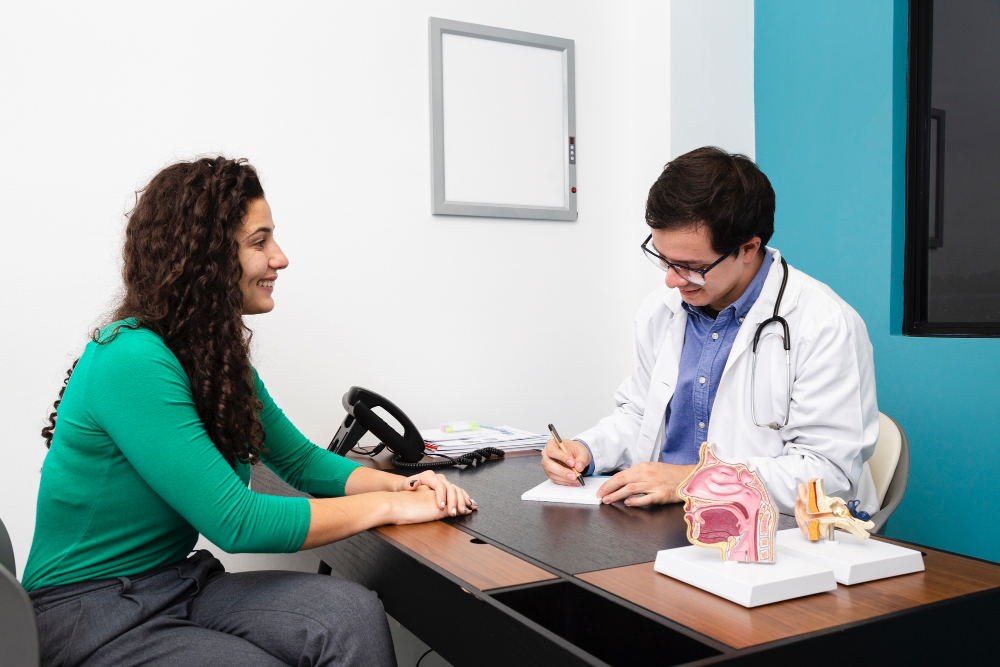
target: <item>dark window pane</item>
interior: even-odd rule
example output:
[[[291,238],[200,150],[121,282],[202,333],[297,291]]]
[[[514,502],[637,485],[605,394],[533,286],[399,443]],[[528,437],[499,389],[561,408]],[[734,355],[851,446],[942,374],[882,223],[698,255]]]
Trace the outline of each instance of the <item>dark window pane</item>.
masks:
[[[933,5],[933,28],[931,64],[931,94],[928,271],[927,322],[1000,322],[1000,0],[940,0]]]

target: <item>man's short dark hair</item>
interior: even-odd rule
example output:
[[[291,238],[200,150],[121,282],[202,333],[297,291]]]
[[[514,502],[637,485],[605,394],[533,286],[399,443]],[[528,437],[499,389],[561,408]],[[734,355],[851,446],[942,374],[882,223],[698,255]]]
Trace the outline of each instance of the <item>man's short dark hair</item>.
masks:
[[[709,229],[713,250],[720,254],[732,251],[755,236],[760,237],[762,247],[770,240],[774,229],[775,194],[768,179],[751,159],[741,154],[731,154],[719,148],[710,146],[696,149],[678,157],[668,163],[649,191],[646,208],[646,223],[653,229],[679,229],[695,225],[705,225]]]

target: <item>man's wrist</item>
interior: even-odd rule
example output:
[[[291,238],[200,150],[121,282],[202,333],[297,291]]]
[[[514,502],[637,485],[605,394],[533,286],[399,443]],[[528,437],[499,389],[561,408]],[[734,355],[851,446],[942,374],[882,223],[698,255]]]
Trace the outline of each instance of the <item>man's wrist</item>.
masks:
[[[595,470],[595,465],[593,453],[591,448],[588,443],[582,440],[577,439],[577,441],[583,444],[586,448],[588,452],[590,460],[587,469],[580,474],[584,476],[592,476]]]

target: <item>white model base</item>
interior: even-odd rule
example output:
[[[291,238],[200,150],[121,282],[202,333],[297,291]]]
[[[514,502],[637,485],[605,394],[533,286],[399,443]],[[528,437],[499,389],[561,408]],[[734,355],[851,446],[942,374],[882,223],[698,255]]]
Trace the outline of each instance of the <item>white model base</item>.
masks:
[[[719,550],[693,546],[658,551],[654,567],[656,571],[719,596],[748,608],[833,590],[837,587],[832,571],[793,557],[779,555],[774,563],[742,563],[721,561]]]
[[[778,560],[789,555],[832,570],[838,583],[849,585],[925,570],[921,552],[876,540],[858,538],[848,532],[837,530],[835,542],[828,541],[824,535],[818,542],[812,542],[796,528],[779,531],[775,539]]]

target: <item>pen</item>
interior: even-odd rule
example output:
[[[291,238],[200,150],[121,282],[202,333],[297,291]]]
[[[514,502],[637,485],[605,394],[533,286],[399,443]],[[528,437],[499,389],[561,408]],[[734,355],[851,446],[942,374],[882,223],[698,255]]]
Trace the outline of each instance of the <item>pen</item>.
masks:
[[[569,454],[563,444],[562,440],[553,425],[549,423],[548,428],[562,452],[568,455]],[[576,475],[581,486],[585,486],[583,477],[575,468],[571,468]]]

